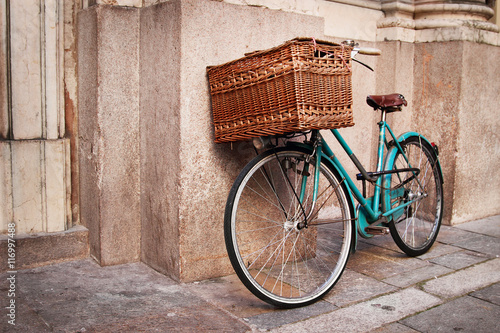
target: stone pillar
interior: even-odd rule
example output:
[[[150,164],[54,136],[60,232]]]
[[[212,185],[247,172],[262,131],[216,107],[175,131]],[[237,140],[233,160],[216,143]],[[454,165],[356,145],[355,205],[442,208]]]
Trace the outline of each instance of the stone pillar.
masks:
[[[0,73],[1,86],[0,101],[0,172],[1,176],[0,193],[3,203],[0,207],[0,232],[6,232],[8,223],[15,222],[17,234],[63,231],[72,226],[71,211],[71,187],[69,139],[65,138],[64,86],[63,75],[64,60],[63,15],[63,4],[61,0],[2,1],[0,11],[0,24],[1,42],[0,59],[2,63]]]
[[[500,181],[495,175],[500,164],[498,133],[500,126],[500,114],[498,110],[500,85],[498,78],[500,74],[500,47],[464,41],[453,41],[434,43],[420,43],[415,46],[414,102],[415,111],[411,120],[417,129],[440,144],[440,156],[445,176],[445,223],[455,224],[498,214],[499,191]]]
[[[229,190],[239,171],[252,156],[252,150],[248,143],[215,144],[212,125],[206,66],[220,64],[243,56],[245,52],[269,48],[297,36],[322,36],[323,20],[315,17],[253,7],[233,5],[221,2],[198,0],[177,0],[141,9],[141,163],[142,261],[177,280],[191,281],[233,273],[225,249],[223,231],[224,208]]]
[[[94,6],[81,11],[78,18],[79,124],[80,187],[81,221],[89,230],[90,251],[92,256],[102,265],[110,265],[140,260],[140,202],[139,112],[139,10],[135,8],[108,6]]]
[[[395,58],[394,65],[389,64],[381,70],[388,71],[395,70],[401,61],[406,63],[405,68],[412,68],[412,74],[407,76],[407,85],[402,85],[398,91],[410,90],[412,95],[406,126],[399,127],[421,132],[440,146],[440,157],[444,172],[445,206],[444,224],[454,224],[498,213],[499,192],[495,190],[500,184],[493,175],[500,162],[495,153],[497,148],[493,141],[483,138],[495,138],[500,125],[497,107],[500,88],[498,78],[500,67],[497,59],[500,50],[499,27],[487,20],[493,15],[493,10],[483,1],[421,1],[390,0],[382,2],[382,9],[387,16],[378,22],[378,41],[400,41],[380,44],[384,49],[395,50],[399,53],[410,49],[414,50],[404,58]],[[377,88],[389,86],[386,81]],[[486,164],[482,156],[488,156]],[[397,70],[397,76],[402,72]]]

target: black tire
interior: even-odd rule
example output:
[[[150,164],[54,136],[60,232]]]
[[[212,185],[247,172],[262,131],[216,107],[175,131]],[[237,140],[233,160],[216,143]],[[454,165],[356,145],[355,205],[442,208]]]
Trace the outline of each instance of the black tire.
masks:
[[[417,168],[421,171],[416,175],[411,172],[396,173],[391,176],[391,189],[404,189],[404,195],[392,201],[390,207],[394,208],[406,202],[410,199],[421,198],[403,209],[389,222],[390,232],[395,242],[401,250],[410,256],[418,256],[424,254],[430,249],[437,237],[441,224],[443,212],[443,181],[436,153],[433,147],[426,141],[417,136],[412,136],[400,143],[408,159],[407,163],[402,154],[398,152],[392,169]]]
[[[254,158],[242,171],[236,180],[230,192],[226,206],[224,230],[226,246],[231,263],[239,278],[254,295],[267,302],[276,306],[290,308],[302,306],[313,303],[325,295],[336,283],[344,270],[355,239],[353,218],[354,211],[345,185],[334,168],[322,162],[320,167],[321,173],[316,206],[312,207],[312,186],[316,159],[311,157],[307,150],[298,148],[281,148],[268,151]],[[298,202],[302,177],[305,173],[309,175],[302,206]],[[302,228],[301,224],[307,214],[308,228]],[[305,165],[309,165],[309,170],[304,170]]]

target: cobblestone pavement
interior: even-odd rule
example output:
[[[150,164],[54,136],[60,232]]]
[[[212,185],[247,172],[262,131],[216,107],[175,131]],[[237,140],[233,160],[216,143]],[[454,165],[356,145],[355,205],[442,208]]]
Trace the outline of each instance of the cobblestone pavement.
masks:
[[[89,259],[58,264],[20,271],[15,276],[15,327],[13,323],[9,292],[12,280],[8,274],[1,274],[0,301],[1,311],[0,332],[205,332],[209,331],[226,332],[270,331],[277,332],[497,332],[500,318],[500,215],[451,227],[443,225],[436,243],[428,253],[416,258],[410,258],[401,253],[389,236],[380,236],[358,242],[358,250],[350,259],[347,269],[338,284],[323,300],[307,307],[290,310],[280,310],[262,302],[249,293],[234,275],[193,283],[179,284],[141,263],[101,267]]]

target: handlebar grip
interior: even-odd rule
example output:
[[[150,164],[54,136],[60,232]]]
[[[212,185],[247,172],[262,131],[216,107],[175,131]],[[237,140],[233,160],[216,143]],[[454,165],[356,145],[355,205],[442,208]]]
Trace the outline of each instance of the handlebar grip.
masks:
[[[381,55],[381,50],[374,48],[362,47],[358,49],[359,54],[370,55]]]

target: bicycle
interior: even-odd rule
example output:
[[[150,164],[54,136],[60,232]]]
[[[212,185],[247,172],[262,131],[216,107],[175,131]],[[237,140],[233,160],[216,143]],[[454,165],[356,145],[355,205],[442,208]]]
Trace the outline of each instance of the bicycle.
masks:
[[[402,94],[367,96],[368,105],[381,112],[376,171],[369,172],[363,167],[337,129],[331,129],[332,133],[359,171],[355,178],[362,181],[362,193],[357,187],[318,130],[287,135],[253,138],[256,151],[264,150],[245,166],[233,184],[228,197],[224,219],[224,232],[227,251],[234,270],[245,286],[258,298],[275,306],[290,308],[308,305],[320,299],[334,287],[344,271],[350,254],[354,252],[358,235],[369,238],[379,234],[391,234],[398,247],[409,256],[418,256],[429,250],[438,235],[443,213],[443,177],[436,145],[417,132],[407,132],[397,138],[385,119],[388,113],[401,110],[407,103]],[[356,54],[380,54],[376,50],[360,48],[352,42],[352,60]],[[373,196],[367,197],[366,182],[373,184]]]

